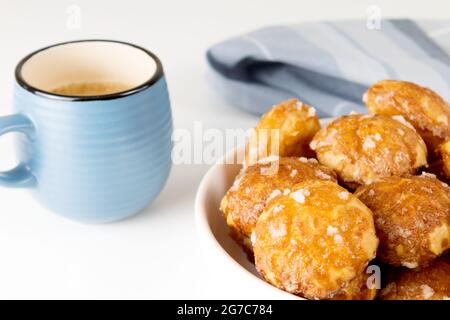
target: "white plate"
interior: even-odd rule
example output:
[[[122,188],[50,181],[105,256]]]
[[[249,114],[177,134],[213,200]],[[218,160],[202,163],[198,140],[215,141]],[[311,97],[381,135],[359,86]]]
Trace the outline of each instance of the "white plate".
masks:
[[[195,205],[196,223],[199,239],[207,259],[217,271],[217,277],[228,277],[236,289],[246,287],[255,293],[254,299],[302,299],[275,287],[263,280],[256,270],[255,266],[250,262],[242,248],[233,240],[229,237],[229,230],[222,213],[219,209],[221,200],[231,186],[241,167],[241,164],[226,164],[233,162],[226,159],[235,159],[236,154],[242,156],[245,147],[241,147],[229,153],[212,167],[208,171],[203,178],[197,191]],[[324,119],[320,121],[322,126],[332,120],[330,119]]]

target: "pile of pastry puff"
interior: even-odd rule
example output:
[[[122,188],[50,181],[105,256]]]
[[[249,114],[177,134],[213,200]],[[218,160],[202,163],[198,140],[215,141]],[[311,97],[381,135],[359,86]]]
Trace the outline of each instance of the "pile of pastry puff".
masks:
[[[257,139],[251,139],[246,146],[244,166],[220,204],[229,228],[230,233],[248,252],[258,271],[267,282],[290,293],[309,299],[450,299],[450,201],[450,188],[447,183],[450,178],[450,106],[435,92],[409,82],[386,80],[373,85],[364,95],[363,100],[367,106],[369,115],[352,114],[339,117],[321,129],[315,109],[294,99],[279,104],[262,117],[254,132]],[[258,158],[262,150],[267,157]],[[277,135],[266,134],[274,129]]]

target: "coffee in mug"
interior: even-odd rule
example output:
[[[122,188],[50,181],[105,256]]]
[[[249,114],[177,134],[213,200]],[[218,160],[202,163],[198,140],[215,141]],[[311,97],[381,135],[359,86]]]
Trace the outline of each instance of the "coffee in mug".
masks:
[[[62,95],[77,96],[94,96],[110,94],[116,93],[128,90],[131,86],[123,83],[117,82],[84,82],[80,83],[72,83],[56,87],[50,92]]]

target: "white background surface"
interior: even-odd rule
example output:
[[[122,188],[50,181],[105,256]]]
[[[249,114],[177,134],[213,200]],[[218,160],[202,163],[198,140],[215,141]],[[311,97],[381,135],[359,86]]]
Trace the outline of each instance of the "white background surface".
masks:
[[[161,195],[141,215],[111,225],[93,226],[78,224],[52,214],[37,204],[26,191],[0,188],[0,298],[254,298],[258,288],[243,285],[228,265],[210,270],[197,240],[194,221],[194,199],[196,188],[208,166],[204,165],[174,166],[168,182]],[[291,23],[319,19],[357,18],[365,19],[367,5],[378,4],[384,16],[399,16],[427,18],[450,18],[450,4],[448,0],[418,1],[313,0],[271,1],[253,0],[129,1],[50,1],[0,0],[0,115],[10,114],[15,64],[26,54],[41,47],[57,42],[87,38],[108,38],[127,41],[143,46],[157,53],[162,60],[167,75],[172,102],[175,127],[191,129],[195,120],[202,120],[204,127],[229,128],[247,128],[255,124],[256,118],[232,108],[217,100],[206,78],[207,68],[205,52],[210,45],[224,39],[265,25]],[[0,138],[0,171],[14,166],[11,135]],[[71,4],[81,7],[81,29],[67,29],[67,9]]]

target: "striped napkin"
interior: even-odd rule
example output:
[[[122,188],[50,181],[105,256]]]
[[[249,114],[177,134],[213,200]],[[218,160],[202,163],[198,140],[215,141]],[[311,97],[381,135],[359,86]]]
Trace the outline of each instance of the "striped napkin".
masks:
[[[450,101],[450,21],[415,21],[404,19],[381,20],[380,29],[367,28],[366,21],[350,21],[306,23],[295,25],[267,27],[244,35],[238,36],[215,45],[208,50],[207,58],[213,71],[213,82],[227,102],[255,114],[263,113],[276,103],[294,97],[315,107],[321,117],[335,116],[352,112],[367,112],[361,101],[364,91],[372,84],[383,79],[398,79],[411,81],[431,88]]]

